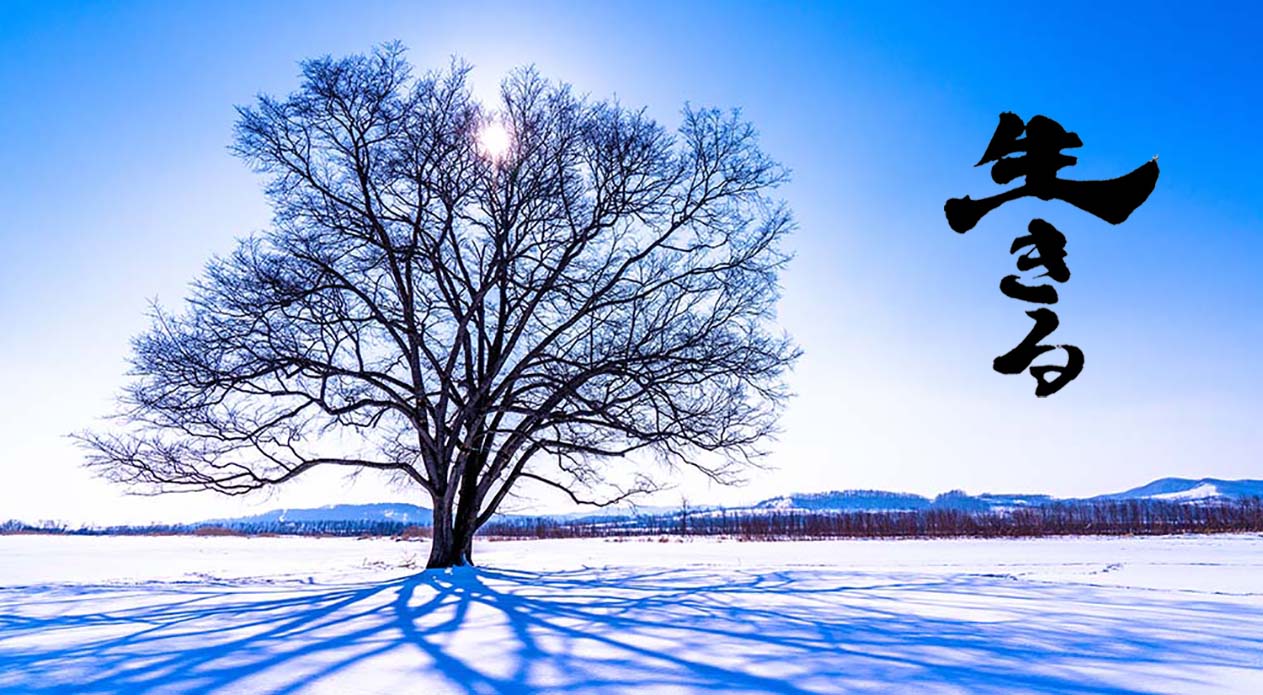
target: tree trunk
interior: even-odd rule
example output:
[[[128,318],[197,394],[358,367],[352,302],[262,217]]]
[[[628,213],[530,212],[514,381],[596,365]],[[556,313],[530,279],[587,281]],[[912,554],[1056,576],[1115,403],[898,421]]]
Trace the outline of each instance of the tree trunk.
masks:
[[[474,534],[472,519],[463,521],[458,520],[452,510],[443,508],[443,501],[437,498],[434,502],[431,552],[425,569],[433,569],[472,565],[472,542]]]
[[[463,550],[456,542],[451,510],[445,509],[441,498],[434,499],[431,552],[425,568],[429,569],[446,568],[464,564],[461,551]]]
[[[471,532],[464,540],[462,544],[463,546],[463,557],[467,565],[473,566],[474,564],[472,557],[472,549],[473,533]]]

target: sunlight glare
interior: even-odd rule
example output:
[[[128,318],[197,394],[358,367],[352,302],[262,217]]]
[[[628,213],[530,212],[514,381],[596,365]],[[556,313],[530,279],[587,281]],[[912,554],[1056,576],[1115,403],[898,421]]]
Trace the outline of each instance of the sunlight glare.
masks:
[[[480,149],[483,155],[497,162],[503,159],[510,147],[512,138],[509,132],[504,125],[498,122],[491,122],[483,127],[479,133],[478,137]]]

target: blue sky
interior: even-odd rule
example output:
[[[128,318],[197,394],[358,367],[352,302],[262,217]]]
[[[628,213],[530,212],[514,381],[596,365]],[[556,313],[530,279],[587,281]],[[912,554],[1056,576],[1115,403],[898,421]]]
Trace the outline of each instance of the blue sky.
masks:
[[[794,171],[782,192],[799,218],[780,318],[807,352],[791,382],[797,392],[769,471],[741,490],[720,490],[687,478],[662,502],[747,500],[795,490],[877,488],[932,493],[951,488],[1081,495],[1121,489],[1160,476],[1263,477],[1263,371],[1255,353],[1263,338],[1263,192],[1258,175],[1262,12],[1254,3],[1060,3],[1045,17],[1034,3],[903,4],[623,3],[0,3],[0,17],[0,379],[8,395],[0,405],[0,517],[144,520],[274,505],[417,498],[363,480],[350,488],[341,478],[320,477],[270,498],[228,502],[213,497],[126,501],[78,468],[78,453],[62,435],[93,424],[122,384],[129,337],[142,329],[148,297],[175,306],[207,258],[269,222],[260,180],[227,153],[236,104],[294,89],[299,59],[364,51],[385,40],[402,40],[418,68],[442,67],[453,54],[473,63],[475,88],[489,97],[507,70],[527,63],[596,97],[615,95],[673,127],[683,103],[739,108],[760,129],[765,149]],[[948,229],[941,210],[947,197],[998,193],[985,168],[973,168],[1003,110],[1054,117],[1085,141],[1068,178],[1113,178],[1159,154],[1162,174],[1152,198],[1122,226],[1112,227],[1063,204],[1025,201],[1005,206],[963,237]],[[1037,215],[1066,232],[1072,278],[1060,290],[1058,339],[1080,346],[1087,355],[1083,376],[1051,399],[1035,400],[1030,377],[1001,377],[989,365],[1030,329],[1023,304],[999,294],[998,280],[1013,269],[1008,244]]]

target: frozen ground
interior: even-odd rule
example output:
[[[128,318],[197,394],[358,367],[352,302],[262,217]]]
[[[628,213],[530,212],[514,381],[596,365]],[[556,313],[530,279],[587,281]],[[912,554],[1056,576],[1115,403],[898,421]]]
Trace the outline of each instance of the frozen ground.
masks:
[[[91,538],[0,536],[0,692],[135,693],[677,693],[997,692],[1120,693],[1263,692],[1263,536],[1087,539],[803,542],[798,543],[542,541],[485,543],[476,548],[479,570],[419,574],[408,566],[425,557],[425,544],[325,539],[233,538]]]

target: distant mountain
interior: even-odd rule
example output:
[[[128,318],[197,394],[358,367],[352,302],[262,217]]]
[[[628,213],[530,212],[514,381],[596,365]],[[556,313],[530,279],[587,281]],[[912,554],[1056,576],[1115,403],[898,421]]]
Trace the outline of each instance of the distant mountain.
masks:
[[[577,520],[596,521],[634,517],[644,517],[667,516],[679,513],[687,508],[679,505],[657,506],[636,505],[632,506],[597,507],[581,509],[577,511],[562,514],[542,515],[547,518],[562,521]],[[714,506],[688,506],[688,511],[692,513],[714,511],[722,511],[724,507]],[[541,516],[536,514],[516,513],[503,514],[497,513],[500,518],[537,518]]]
[[[1047,495],[992,494],[969,495],[960,489],[941,494],[932,499],[921,495],[871,490],[846,490],[817,493],[801,493],[767,499],[753,505],[752,510],[766,510],[839,511],[843,512],[860,511],[917,511],[927,509],[950,509],[966,511],[984,511],[1016,508],[1049,503],[1055,499]]]
[[[1078,499],[1061,499],[1041,494],[997,494],[987,493],[972,495],[960,490],[942,493],[932,499],[921,495],[871,490],[847,490],[816,493],[799,493],[766,499],[748,508],[755,511],[795,510],[806,511],[915,511],[927,509],[949,509],[967,511],[1002,511],[1044,505],[1056,502],[1074,502]],[[1165,478],[1124,492],[1093,497],[1087,500],[1115,500],[1142,499],[1195,502],[1234,501],[1256,497],[1263,498],[1263,480],[1240,480]]]
[[[264,524],[342,522],[395,522],[407,524],[428,525],[432,523],[432,511],[415,505],[396,503],[375,503],[352,505],[347,504],[301,509],[278,509],[255,515],[230,519],[219,519],[203,522],[209,524]]]
[[[847,490],[816,493],[799,493],[767,499],[753,505],[752,509],[767,510],[784,510],[909,511],[928,508],[932,504],[930,499],[916,494],[891,492],[872,490]]]
[[[1181,478],[1163,478],[1139,487],[1119,493],[1104,495],[1092,499],[1120,500],[1131,499],[1147,499],[1173,501],[1195,501],[1238,500],[1254,497],[1263,497],[1263,480],[1226,480],[1211,478],[1205,478],[1197,480]]]
[[[930,509],[946,509],[975,512],[1004,511],[1059,502],[1075,502],[1084,500],[1054,498],[1048,495],[987,493],[972,495],[960,490],[943,493],[931,498],[915,494],[870,490],[844,490],[814,493],[798,493],[765,499],[753,505],[736,507],[692,506],[688,512],[702,515],[728,513],[770,514],[785,511],[834,511],[839,512],[878,511],[918,511]],[[396,523],[429,526],[432,522],[432,510],[410,504],[380,503],[355,505],[336,505],[305,509],[281,509],[241,518],[212,520],[201,523],[233,526],[334,524],[341,523]],[[1086,498],[1090,501],[1142,499],[1192,503],[1230,501],[1263,496],[1263,480],[1239,480],[1164,478],[1124,492]],[[547,517],[560,521],[586,519],[594,522],[643,516],[671,516],[684,510],[680,507],[653,507],[592,509]],[[500,515],[501,519],[519,515]]]
[[[970,495],[958,490],[938,495],[933,501],[932,508],[953,509],[967,511],[995,511],[1043,505],[1058,500],[1048,495],[1024,494],[1001,494],[985,493],[977,495]]]

